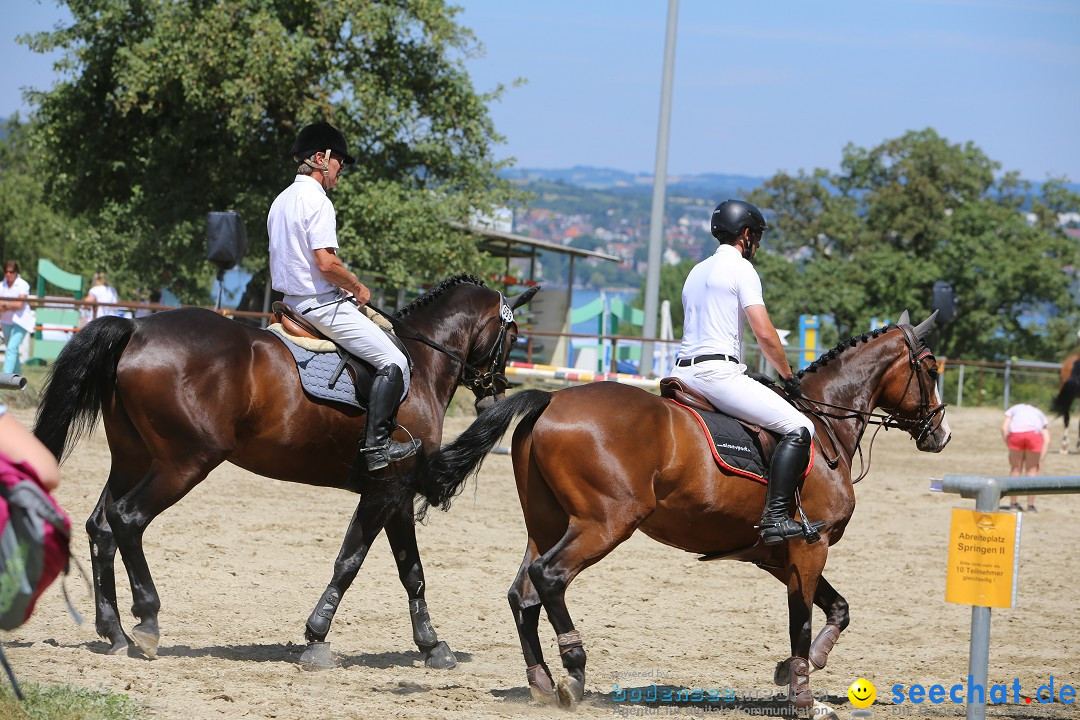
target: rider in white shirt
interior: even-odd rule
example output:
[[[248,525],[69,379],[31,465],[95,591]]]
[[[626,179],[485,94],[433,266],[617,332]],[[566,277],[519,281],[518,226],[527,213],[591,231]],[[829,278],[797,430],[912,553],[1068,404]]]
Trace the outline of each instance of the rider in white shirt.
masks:
[[[720,411],[783,435],[772,456],[765,508],[759,528],[763,543],[774,544],[805,535],[802,526],[791,518],[790,504],[797,484],[808,463],[814,425],[780,395],[748,376],[740,355],[744,316],[748,322],[766,359],[783,379],[788,396],[801,396],[800,381],[790,367],[781,342],[765,306],[759,276],[751,263],[767,225],[759,208],[740,200],[729,200],[718,205],[712,214],[711,231],[720,244],[715,253],[691,269],[683,287],[684,331],[677,362],[670,374],[704,395]]]
[[[281,192],[272,204],[267,221],[272,288],[284,294],[284,302],[322,332],[350,352],[377,368],[368,403],[363,453],[369,470],[376,470],[414,455],[421,444],[418,439],[403,443],[392,439],[398,406],[408,392],[410,373],[407,358],[390,339],[360,308],[368,302],[371,293],[337,256],[336,214],[326,192],[336,185],[343,165],[353,163],[344,135],[325,121],[305,126],[299,133],[292,149],[293,159],[300,164],[292,185]],[[350,294],[357,304],[347,300]]]
[[[35,314],[25,299],[30,293],[29,283],[19,275],[19,266],[16,260],[9,260],[5,262],[3,279],[0,283],[0,318],[6,347],[3,368],[3,373],[16,373],[21,372],[20,347],[27,334],[34,331],[35,323]]]

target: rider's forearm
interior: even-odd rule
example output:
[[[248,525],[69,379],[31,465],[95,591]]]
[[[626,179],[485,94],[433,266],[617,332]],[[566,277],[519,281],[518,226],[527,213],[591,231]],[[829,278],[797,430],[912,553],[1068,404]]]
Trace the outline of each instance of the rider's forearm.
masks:
[[[351,271],[347,269],[339,257],[335,254],[327,254],[324,262],[320,264],[319,269],[324,278],[329,282],[355,296],[360,304],[365,304],[370,297],[368,290]]]

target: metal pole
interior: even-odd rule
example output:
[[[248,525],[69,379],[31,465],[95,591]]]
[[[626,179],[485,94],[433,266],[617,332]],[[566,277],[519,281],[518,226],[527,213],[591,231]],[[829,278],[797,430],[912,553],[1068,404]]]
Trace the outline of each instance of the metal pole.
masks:
[[[985,693],[987,688],[991,617],[991,607],[972,606],[971,632],[969,654],[969,675],[973,678],[970,682],[966,716],[968,720],[984,720],[986,716]],[[976,500],[976,510],[983,512],[994,512],[998,510],[1001,494],[1001,488],[998,481],[990,480],[979,490]],[[984,689],[984,694],[975,701],[972,700],[973,694],[970,689],[976,685]]]
[[[652,200],[644,308],[643,337],[639,373],[647,377],[654,377],[653,350],[657,327],[659,277],[663,236],[663,227],[666,192],[667,161],[670,130],[670,117],[677,31],[678,0],[668,0],[668,10],[658,135]]]

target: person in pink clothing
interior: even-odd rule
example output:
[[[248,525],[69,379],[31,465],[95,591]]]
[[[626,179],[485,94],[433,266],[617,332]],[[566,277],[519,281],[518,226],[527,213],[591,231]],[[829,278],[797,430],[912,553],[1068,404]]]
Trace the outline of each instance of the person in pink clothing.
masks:
[[[1005,417],[1001,427],[1001,432],[1009,451],[1010,473],[1011,477],[1040,475],[1042,462],[1046,456],[1050,443],[1049,422],[1041,410],[1029,404],[1022,403],[1014,405],[1005,411]],[[1028,495],[1027,500],[1027,511],[1036,512],[1034,495]],[[1021,511],[1019,496],[1012,496],[1010,509]]]

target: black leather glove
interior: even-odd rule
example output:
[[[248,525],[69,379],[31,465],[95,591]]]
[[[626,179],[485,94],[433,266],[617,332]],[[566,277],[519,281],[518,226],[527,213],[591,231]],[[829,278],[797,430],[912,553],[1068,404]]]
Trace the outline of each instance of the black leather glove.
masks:
[[[789,397],[794,398],[802,397],[802,393],[801,380],[798,375],[793,373],[790,377],[783,381],[783,387],[785,392]]]

